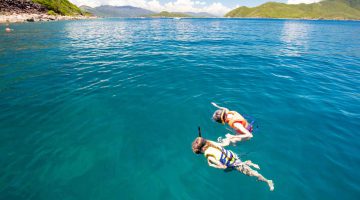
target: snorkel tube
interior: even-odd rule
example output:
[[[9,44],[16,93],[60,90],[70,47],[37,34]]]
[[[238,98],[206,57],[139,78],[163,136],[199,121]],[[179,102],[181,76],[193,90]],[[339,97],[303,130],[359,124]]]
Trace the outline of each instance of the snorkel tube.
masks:
[[[192,149],[195,154],[199,154],[202,153],[202,149],[205,145],[206,143],[206,139],[202,138],[202,136],[200,126],[198,128],[198,137],[193,141],[192,145]]]
[[[207,140],[206,139],[202,137],[201,130],[200,126],[198,126],[198,138],[196,139],[200,139],[200,145],[201,147],[200,148],[205,145]]]

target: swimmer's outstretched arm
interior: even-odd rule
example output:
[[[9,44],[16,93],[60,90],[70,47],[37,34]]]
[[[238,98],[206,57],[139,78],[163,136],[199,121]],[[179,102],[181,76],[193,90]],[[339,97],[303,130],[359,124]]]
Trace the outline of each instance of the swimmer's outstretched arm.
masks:
[[[248,140],[252,138],[253,137],[252,133],[251,133],[240,124],[239,123],[235,123],[236,128],[238,128],[241,132],[245,133],[243,134],[233,135],[228,133],[228,134],[224,135],[227,137],[221,140],[217,140],[222,142],[216,144],[223,146],[229,146],[230,144],[234,144],[243,140]]]
[[[231,144],[234,144],[243,140],[247,140],[253,137],[252,135],[250,136],[244,134],[238,135],[232,135],[228,133],[229,134],[226,134],[224,139],[220,140],[221,142],[222,143],[217,143],[222,146],[227,146]]]
[[[224,165],[212,157],[209,157],[208,160],[208,165],[215,168],[221,169],[225,169],[228,167]]]
[[[235,123],[234,126],[242,132],[243,134],[237,136],[241,136],[241,138],[245,138],[250,139],[253,137],[252,133],[250,133],[246,128],[245,129],[243,125],[239,123]]]
[[[218,106],[216,103],[212,102],[211,103],[212,105],[217,108],[221,109],[230,110],[228,109],[227,108]]]

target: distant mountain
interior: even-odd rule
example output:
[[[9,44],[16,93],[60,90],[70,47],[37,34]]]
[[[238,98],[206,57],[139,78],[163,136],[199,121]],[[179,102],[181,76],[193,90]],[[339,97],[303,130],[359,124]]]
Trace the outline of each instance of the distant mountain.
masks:
[[[243,6],[235,9],[226,14],[225,17],[255,18],[293,18],[316,19],[360,19],[360,0],[324,0],[318,3],[306,4],[290,4],[271,2],[266,3],[256,7],[251,8]]]
[[[200,13],[192,12],[187,12],[183,13],[189,15],[193,17],[206,18],[212,18],[219,17],[212,14],[205,12],[198,12]]]
[[[83,5],[79,7],[83,12],[87,12],[90,13],[95,16],[101,16],[102,13],[98,12],[93,8],[89,6]]]
[[[93,8],[88,6],[80,6],[80,8],[84,11],[90,12],[91,13],[96,16],[103,17],[140,17],[153,14],[155,13],[152,11],[141,8],[130,6],[116,6],[104,5],[97,7]]]
[[[184,13],[172,12],[162,11],[162,12],[154,14],[149,15],[146,17],[152,17],[167,18],[180,17],[185,18],[194,17],[192,16]]]
[[[193,12],[183,12],[185,13],[177,12],[169,12],[165,11],[158,13],[145,9],[137,7],[129,6],[115,6],[105,5],[97,7],[93,7],[95,8],[89,6],[83,5],[84,6],[80,6],[80,8],[83,12],[87,12],[91,13],[95,16],[104,17],[194,17],[207,18],[218,17],[216,16],[206,12],[201,12],[197,13]]]
[[[193,17],[200,18],[211,18],[218,17],[209,13],[203,12],[195,13],[197,12],[172,12],[162,11],[162,12],[150,15],[150,17],[178,17],[189,18]]]

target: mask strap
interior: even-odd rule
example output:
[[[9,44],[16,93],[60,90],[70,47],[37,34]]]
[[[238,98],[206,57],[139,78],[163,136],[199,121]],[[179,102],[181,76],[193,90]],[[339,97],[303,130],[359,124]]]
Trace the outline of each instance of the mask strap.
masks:
[[[222,124],[225,124],[224,115],[226,114],[226,110],[224,108],[221,114],[221,120]]]

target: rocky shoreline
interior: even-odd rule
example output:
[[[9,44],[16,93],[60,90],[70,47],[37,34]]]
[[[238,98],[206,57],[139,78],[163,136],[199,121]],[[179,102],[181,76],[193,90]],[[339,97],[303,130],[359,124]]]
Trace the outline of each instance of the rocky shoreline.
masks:
[[[21,13],[23,14],[16,13],[12,13],[14,14],[0,15],[0,24],[9,23],[14,23],[33,22],[51,21],[68,20],[74,20],[89,19],[93,19],[97,17],[89,16],[84,16],[80,15],[76,16],[67,16],[55,15],[41,14],[35,13],[37,14]]]
[[[92,16],[82,15],[68,15],[66,16],[58,14],[51,10],[48,10],[45,6],[35,3],[30,0],[0,0],[0,24],[9,23],[37,22],[46,21],[70,20],[90,19],[97,18]]]

